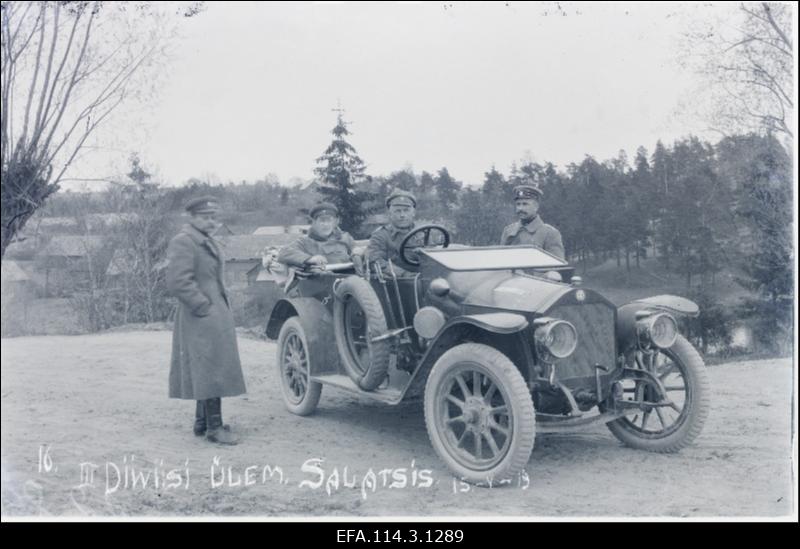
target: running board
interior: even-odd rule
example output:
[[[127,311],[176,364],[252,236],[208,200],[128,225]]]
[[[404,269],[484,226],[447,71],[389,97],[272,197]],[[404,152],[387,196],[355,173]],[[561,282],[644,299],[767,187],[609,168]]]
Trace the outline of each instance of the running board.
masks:
[[[331,375],[311,376],[311,381],[317,382],[369,398],[389,404],[397,404],[402,400],[403,392],[397,388],[390,385],[386,387],[380,387],[371,391],[362,390],[349,376],[336,374],[337,375]]]

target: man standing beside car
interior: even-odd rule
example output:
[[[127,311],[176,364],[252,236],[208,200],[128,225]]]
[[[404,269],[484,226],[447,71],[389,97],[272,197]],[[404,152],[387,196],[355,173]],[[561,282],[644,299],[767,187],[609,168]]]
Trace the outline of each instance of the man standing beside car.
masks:
[[[515,211],[519,220],[505,227],[501,236],[500,244],[504,246],[519,245],[534,245],[561,259],[565,259],[565,253],[560,232],[554,227],[543,222],[538,214],[539,206],[543,193],[537,185],[526,184],[514,188]]]
[[[293,267],[304,269],[311,268],[320,268],[329,263],[349,263],[355,244],[350,234],[338,228],[339,216],[337,207],[332,204],[323,202],[313,207],[310,211],[312,222],[308,235],[303,236],[291,244],[281,249],[277,257],[277,261]]]
[[[218,244],[211,236],[217,226],[218,201],[214,196],[204,196],[189,201],[185,207],[191,216],[188,224],[170,241],[167,252],[168,265],[166,275],[168,291],[178,299],[173,335],[171,366],[169,378],[169,397],[196,400],[194,435],[205,436],[208,441],[221,444],[237,444],[237,439],[222,421],[221,398],[243,394],[246,390],[239,356],[234,321],[223,277],[224,260]]]
[[[394,189],[385,200],[385,204],[388,211],[389,224],[383,226],[374,231],[371,235],[367,249],[368,262],[376,264],[383,271],[388,273],[388,263],[391,259],[396,274],[400,275],[405,274],[413,268],[402,261],[399,254],[399,247],[404,238],[415,228],[416,199],[412,193],[399,189]]]

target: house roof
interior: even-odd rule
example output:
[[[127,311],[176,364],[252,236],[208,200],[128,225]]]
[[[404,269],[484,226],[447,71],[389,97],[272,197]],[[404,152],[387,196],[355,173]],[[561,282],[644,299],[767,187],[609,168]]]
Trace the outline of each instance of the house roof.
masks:
[[[38,236],[22,236],[18,235],[16,240],[11,242],[6,249],[5,257],[14,258],[32,258],[41,247],[42,245],[42,238]]]
[[[106,227],[112,227],[120,224],[124,222],[132,222],[137,220],[139,216],[135,213],[130,212],[128,213],[96,213],[86,215],[86,225],[92,229]]]
[[[0,270],[0,276],[3,282],[19,282],[31,280],[27,273],[14,261],[6,260],[2,260]]]
[[[37,226],[40,228],[67,227],[72,227],[77,226],[77,219],[70,217],[43,217],[31,221],[32,225]]]
[[[287,232],[295,234],[306,234],[312,225],[308,224],[297,224],[295,225],[289,225]]]
[[[226,261],[239,261],[260,260],[262,256],[264,249],[273,246],[282,246],[293,242],[298,238],[298,234],[288,234],[284,233],[273,235],[237,235],[221,237],[217,239],[221,246],[223,255]]]
[[[285,226],[260,226],[251,234],[256,235],[273,235],[284,234],[287,232]]]
[[[103,237],[99,236],[63,235],[53,237],[44,249],[38,254],[44,256],[67,257],[85,257],[87,252],[94,251],[102,247],[103,243]]]

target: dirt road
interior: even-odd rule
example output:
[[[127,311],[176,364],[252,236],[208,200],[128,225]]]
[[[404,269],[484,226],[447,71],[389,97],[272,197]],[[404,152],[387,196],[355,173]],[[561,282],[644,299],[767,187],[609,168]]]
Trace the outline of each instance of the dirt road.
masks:
[[[790,359],[725,364],[708,368],[714,396],[709,422],[695,444],[676,455],[652,454],[625,448],[601,425],[578,434],[539,435],[525,475],[506,486],[481,489],[455,482],[436,456],[428,440],[420,403],[389,407],[325,388],[318,413],[305,419],[288,413],[282,403],[274,362],[274,343],[239,338],[249,395],[225,400],[222,413],[244,440],[238,447],[217,447],[191,435],[194,403],[166,398],[170,332],[144,331],[82,336],[58,336],[2,339],[2,515],[51,515],[178,516],[188,515],[347,516],[358,515],[427,516],[678,516],[682,517],[786,515],[792,513],[791,430],[792,367]]]

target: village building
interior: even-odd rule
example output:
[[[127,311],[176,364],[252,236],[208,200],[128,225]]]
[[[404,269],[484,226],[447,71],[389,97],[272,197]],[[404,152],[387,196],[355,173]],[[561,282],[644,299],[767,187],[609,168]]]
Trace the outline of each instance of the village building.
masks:
[[[39,283],[45,296],[50,297],[67,297],[88,286],[92,274],[104,273],[107,269],[108,255],[104,249],[104,238],[100,236],[61,235],[53,237],[45,247],[37,255],[36,260],[37,270],[41,279]]]

